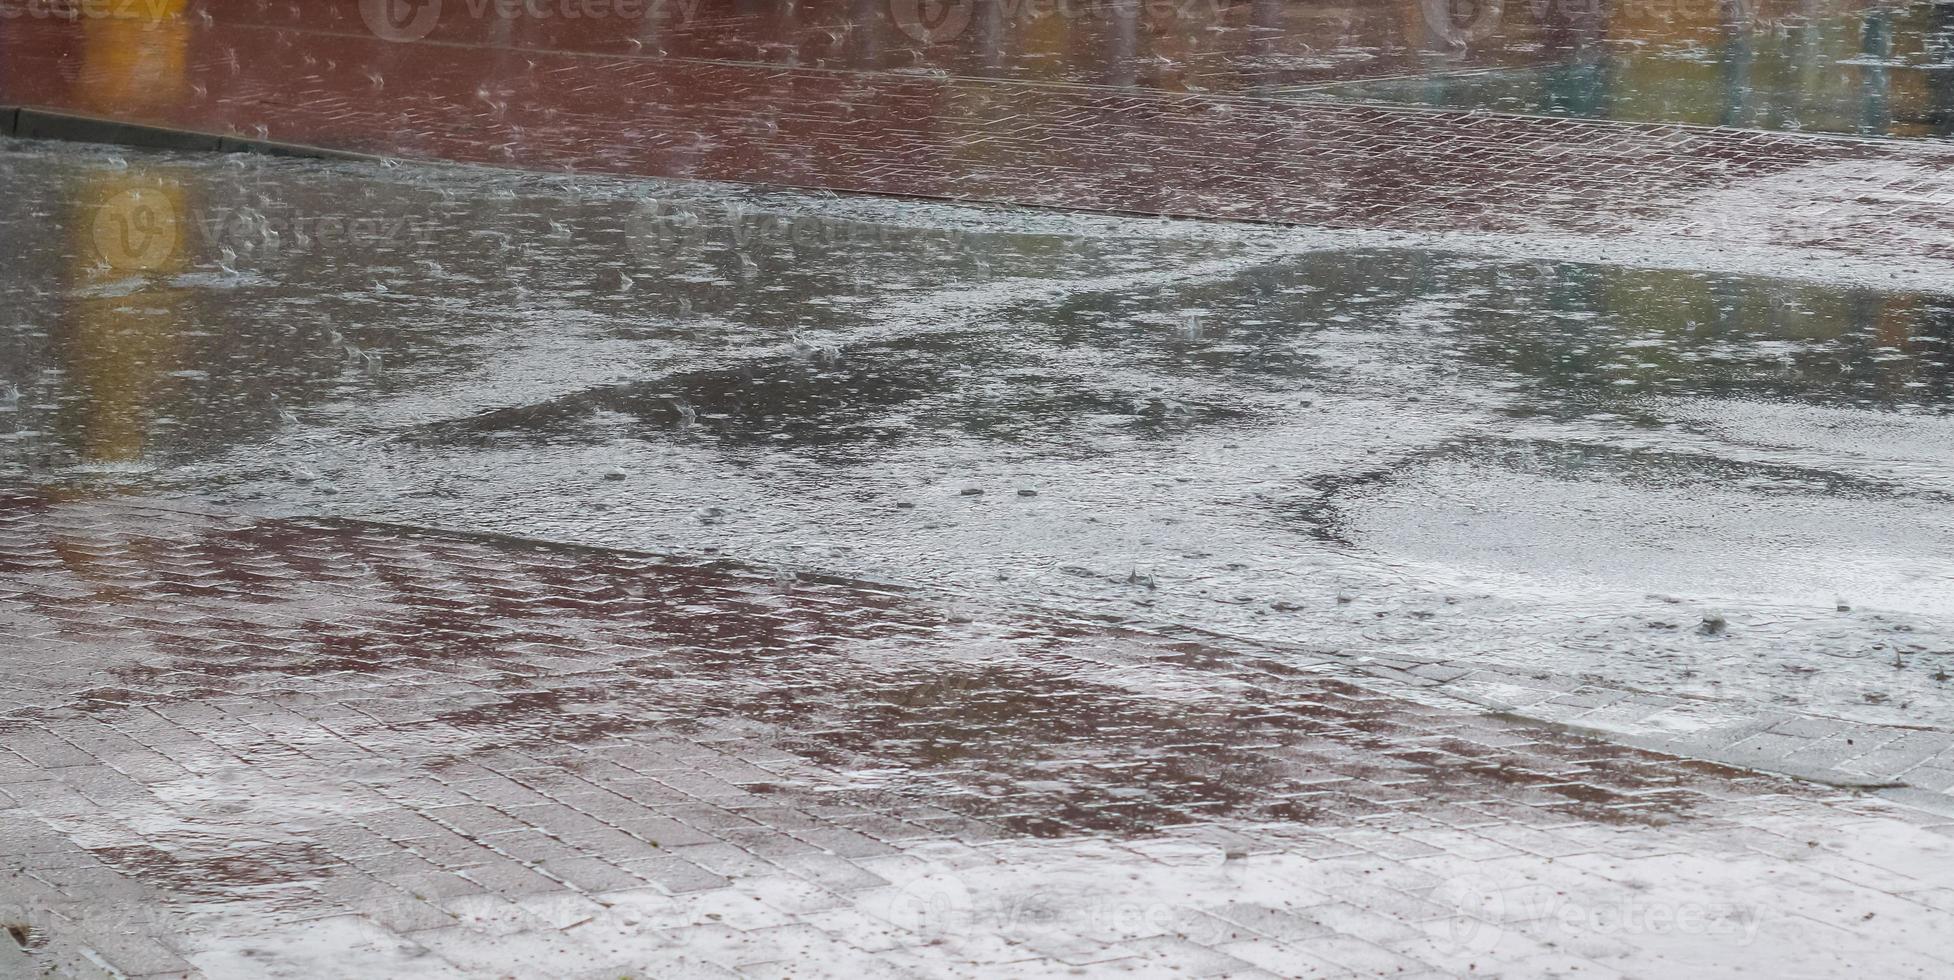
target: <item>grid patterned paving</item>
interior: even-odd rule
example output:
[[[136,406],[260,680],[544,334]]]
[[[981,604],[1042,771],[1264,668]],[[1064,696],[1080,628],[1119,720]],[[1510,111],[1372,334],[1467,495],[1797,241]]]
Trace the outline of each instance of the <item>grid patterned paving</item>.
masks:
[[[1954,153],[1934,143],[1881,142],[1773,132],[1274,100],[1104,86],[1054,86],[990,79],[473,47],[392,43],[356,34],[211,21],[126,26],[117,43],[154,56],[95,57],[75,24],[23,19],[0,41],[14,70],[0,86],[0,102],[111,116],[124,120],[394,155],[549,170],[692,178],[1091,210],[1414,231],[1611,236],[1643,231],[1712,245],[1816,249],[1917,261],[1954,256]]]
[[[1954,907],[1951,822],[1885,803],[1374,694],[1315,664],[859,584],[786,580],[729,565],[321,521],[195,515],[129,502],[0,497],[0,655],[11,678],[0,720],[0,915],[35,963],[84,975],[105,965],[126,976],[391,976],[958,975],[1177,970],[1186,975],[1661,974],[1681,965],[1879,963],[1884,975],[1929,975],[1947,949],[1939,918]]]

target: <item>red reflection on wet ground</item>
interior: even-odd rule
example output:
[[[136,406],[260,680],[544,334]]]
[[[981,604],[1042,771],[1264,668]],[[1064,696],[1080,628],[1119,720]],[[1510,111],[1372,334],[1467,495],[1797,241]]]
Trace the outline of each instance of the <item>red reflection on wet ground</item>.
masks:
[[[1644,37],[1663,25],[1627,15],[1611,19],[1603,4],[1514,5],[1490,18],[1419,0],[1367,0],[1329,4],[1228,0],[963,0],[933,5],[914,0],[820,0],[790,4],[705,0],[468,0],[387,5],[365,0],[270,4],[245,0],[199,0],[184,11],[196,24],[306,32],[308,46],[329,48],[335,35],[444,46],[743,63],[852,72],[937,73],[1075,85],[1233,91],[1451,69],[1546,63],[1600,39],[1608,28]]]
[[[1840,160],[1901,168],[1946,167],[1954,153],[1916,145],[1846,142],[1786,134],[1227,97],[1138,80],[1054,86],[1004,68],[1041,63],[1029,54],[1002,56],[993,78],[889,69],[885,49],[836,56],[837,70],[783,57],[778,65],[598,51],[615,23],[479,19],[463,9],[446,13],[424,41],[387,41],[358,25],[356,4],[291,7],[254,22],[222,3],[150,21],[12,19],[4,28],[2,102],[101,114],[129,120],[386,154],[552,170],[692,178],[1082,209],[1367,227],[1607,233],[1706,187]],[[1243,29],[1209,59],[1190,59],[1230,81],[1201,87],[1234,92],[1254,87],[1252,38],[1282,39],[1326,30],[1342,44],[1409,57],[1416,43],[1368,43],[1365,26],[1326,28],[1303,19],[1300,34]],[[765,18],[717,16],[706,8],[674,45],[708,59],[726,37],[771,38],[787,28]],[[1927,194],[1918,206],[1899,200],[1892,221],[1932,224],[1949,220]],[[1534,31],[1515,29],[1518,49],[1541,51]],[[1082,79],[1104,76],[1105,59],[1092,55]],[[1054,29],[1098,21],[1062,17]]]

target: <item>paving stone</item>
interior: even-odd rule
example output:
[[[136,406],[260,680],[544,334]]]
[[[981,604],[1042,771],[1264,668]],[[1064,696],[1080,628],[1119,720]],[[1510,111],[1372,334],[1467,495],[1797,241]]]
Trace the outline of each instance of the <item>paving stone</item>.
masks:
[[[1778,948],[1925,972],[1944,905],[1936,890],[1954,838],[1935,830],[1949,821],[1882,800],[1619,746],[1467,710],[1401,701],[1335,671],[1291,679],[1287,695],[1230,685],[1189,701],[1145,693],[1266,653],[1120,633],[1104,663],[1036,649],[972,673],[962,690],[988,692],[1013,709],[970,716],[962,703],[907,694],[956,670],[956,657],[925,630],[905,634],[905,658],[862,657],[883,626],[940,623],[937,597],[881,587],[796,583],[797,611],[744,633],[743,618],[781,587],[762,571],[414,531],[411,555],[391,527],[158,512],[96,502],[84,510],[17,496],[0,503],[0,567],[22,569],[21,600],[48,621],[125,628],[151,641],[134,647],[75,637],[92,655],[45,669],[52,704],[0,715],[0,721],[69,749],[12,755],[0,847],[32,872],[0,879],[0,910],[38,916],[47,938],[37,960],[93,950],[121,968],[227,974],[216,923],[249,923],[252,947],[281,962],[307,962],[311,930],[345,931],[363,963],[448,963],[459,977],[491,969],[529,977],[663,970],[779,972],[812,956],[827,970],[1057,975],[1076,970],[1299,976],[1403,970],[1658,972],[1678,962],[1731,964],[1726,927]],[[320,671],[315,646],[357,605],[365,634],[408,646],[425,629],[426,601],[397,582],[451,581],[446,623],[479,640],[454,658],[519,658],[496,630],[513,618],[525,643],[577,650],[575,684],[549,672],[427,676],[408,654],[369,657],[357,670]],[[217,593],[104,598],[86,590],[55,538],[160,574],[215,552],[271,560]],[[144,744],[186,746],[183,771],[136,781],[90,754],[132,752],[113,732]],[[970,627],[1021,637],[1075,632],[1032,611],[995,609]],[[128,906],[155,910],[130,942],[109,923],[52,910]],[[593,587],[668,597],[624,611],[568,603]],[[320,758],[322,716],[357,736],[364,755]],[[207,651],[245,640],[257,645],[247,665],[211,660]],[[515,585],[522,581],[532,612],[487,611]],[[764,719],[753,729],[670,723],[685,717]],[[1648,916],[1682,915],[1700,929],[1651,931]],[[93,697],[107,676],[142,682],[116,698]],[[726,761],[765,760],[768,780]],[[210,945],[190,959],[175,942]]]
[[[373,36],[341,3],[332,26],[236,17],[226,5],[175,48],[179,74],[213,97],[131,104],[117,121],[206,133],[262,127],[266,139],[361,153],[414,156],[533,169],[727,180],[1057,207],[1340,226],[1504,234],[1542,231],[1618,237],[1659,220],[1674,238],[1693,238],[1725,248],[1764,245],[1845,251],[1900,260],[1947,259],[1947,149],[1779,132],[1329,102],[1096,85],[1045,85],[1006,77],[938,76],[888,70],[630,56],[604,57],[542,45],[522,52],[523,74],[508,78],[509,52],[497,43],[440,47],[439,70],[401,58],[402,44]],[[6,60],[21,67],[0,86],[0,102],[89,116],[102,108],[60,68],[76,27],[58,18],[27,18],[6,37]],[[1772,180],[1836,181],[1856,163],[1865,170],[1813,212],[1837,217],[1776,230],[1699,213],[1698,198],[1729,187],[1770,189]],[[1891,241],[1874,227],[1934,229],[1936,238]],[[484,111],[485,79],[515,95]],[[180,578],[209,571],[187,562],[168,572]],[[1876,216],[1849,206],[1877,200]],[[275,101],[242,94],[276,91]]]

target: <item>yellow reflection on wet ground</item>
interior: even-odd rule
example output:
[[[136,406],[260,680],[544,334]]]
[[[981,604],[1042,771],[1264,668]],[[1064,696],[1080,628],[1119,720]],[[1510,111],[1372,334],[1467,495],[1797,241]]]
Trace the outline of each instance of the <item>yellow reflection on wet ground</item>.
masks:
[[[102,4],[102,15],[81,17],[81,68],[76,76],[75,93],[79,106],[101,116],[117,116],[130,110],[162,107],[182,101],[188,93],[189,25],[185,16],[186,0],[135,0],[135,2]]]
[[[64,427],[83,464],[140,463],[148,449],[159,401],[166,397],[181,366],[184,305],[190,291],[170,284],[169,277],[190,267],[189,197],[182,183],[165,172],[133,167],[125,171],[85,172],[73,178],[69,251],[74,257],[72,297],[59,321],[59,347],[66,351],[66,372],[84,396],[69,403]]]
[[[84,465],[140,463],[148,452],[161,401],[175,380],[170,373],[181,368],[184,290],[169,278],[191,267],[191,202],[184,184],[165,169],[144,167],[138,161],[119,169],[83,169],[70,173],[65,251],[71,258],[71,298],[56,321],[56,347],[63,351],[68,379],[87,396],[65,402],[58,424],[63,438]],[[79,66],[71,88],[78,108],[107,117],[177,103],[189,94],[190,35],[185,0],[140,0],[78,8]]]

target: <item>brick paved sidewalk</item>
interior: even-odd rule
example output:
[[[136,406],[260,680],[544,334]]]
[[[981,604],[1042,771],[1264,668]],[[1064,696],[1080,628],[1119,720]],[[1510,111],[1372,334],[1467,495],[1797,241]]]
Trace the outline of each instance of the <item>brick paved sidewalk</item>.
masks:
[[[0,497],[0,657],[11,678],[0,714],[0,918],[36,964],[72,975],[262,977],[1102,974],[1263,975],[1717,975],[1937,975],[1950,951],[1945,915],[1954,911],[1954,822],[1873,799],[1648,753],[1374,693],[1315,665],[873,587],[780,579],[741,567],[342,523],[200,516],[121,501]]]
[[[1770,132],[1241,98],[1096,86],[1058,87],[1003,80],[386,42],[364,35],[219,22],[120,24],[116,36],[95,42],[100,25],[17,19],[0,43],[11,70],[0,84],[0,104],[48,108],[212,133],[239,134],[371,153],[547,170],[692,178],[1091,210],[1401,230],[1658,238],[1719,248],[1799,248],[1918,262],[1954,258],[1954,152],[1942,146]]]

